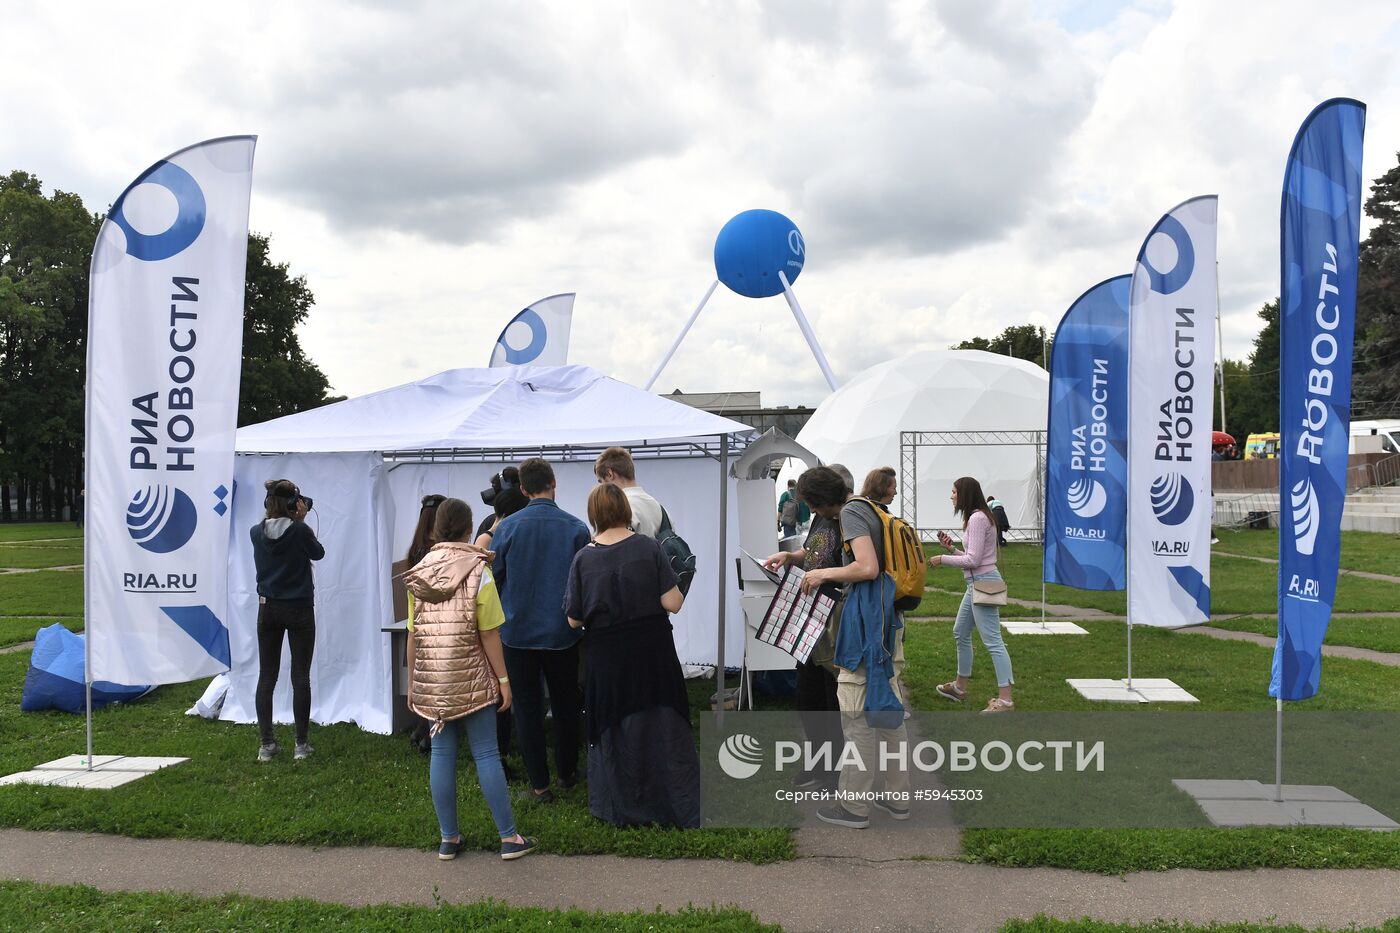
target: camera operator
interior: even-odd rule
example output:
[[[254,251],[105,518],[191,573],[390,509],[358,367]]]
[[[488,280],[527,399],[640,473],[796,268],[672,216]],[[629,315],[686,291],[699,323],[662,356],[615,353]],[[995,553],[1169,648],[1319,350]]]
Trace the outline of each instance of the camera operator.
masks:
[[[273,734],[272,714],[273,694],[278,679],[284,633],[290,645],[291,673],[296,740],[294,758],[302,761],[313,753],[307,737],[311,704],[310,675],[315,640],[314,585],[311,562],[323,558],[325,550],[305,521],[313,500],[302,495],[294,482],[284,479],[266,481],[265,519],[250,529],[259,598],[258,632],[259,672],[255,703],[261,741],[257,760],[268,763],[280,751]]]

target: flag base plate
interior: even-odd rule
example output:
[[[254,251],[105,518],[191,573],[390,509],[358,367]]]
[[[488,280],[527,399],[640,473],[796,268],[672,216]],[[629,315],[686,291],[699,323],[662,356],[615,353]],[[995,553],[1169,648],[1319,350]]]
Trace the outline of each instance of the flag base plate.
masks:
[[[1009,621],[1003,620],[1002,625],[1006,633],[1012,635],[1087,635],[1088,631],[1073,622],[1048,620],[1044,623],[1028,621]]]
[[[160,769],[188,761],[185,757],[152,757],[111,755],[94,756],[92,770],[88,769],[87,756],[79,754],[38,765],[30,770],[0,777],[0,786],[14,784],[29,784],[97,789],[108,789],[126,784],[139,779]]]
[[[1073,689],[1086,699],[1093,701],[1145,703],[1171,702],[1184,703],[1195,703],[1199,700],[1169,679],[1161,678],[1133,678],[1131,690],[1126,679],[1070,679],[1066,681]]]
[[[1282,800],[1276,799],[1276,786],[1249,780],[1178,780],[1173,781],[1174,786],[1191,796],[1213,825],[1223,827],[1260,826],[1328,826],[1388,830],[1400,828],[1399,823],[1335,787],[1323,785],[1282,785]]]

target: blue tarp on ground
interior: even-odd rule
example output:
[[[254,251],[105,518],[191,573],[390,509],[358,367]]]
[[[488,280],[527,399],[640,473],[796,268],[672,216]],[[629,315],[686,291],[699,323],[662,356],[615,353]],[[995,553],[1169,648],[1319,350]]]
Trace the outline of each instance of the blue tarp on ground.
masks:
[[[55,623],[37,632],[30,665],[23,688],[21,708],[24,712],[54,709],[75,713],[84,712],[85,649],[83,636],[71,632],[62,625]],[[151,686],[127,686],[102,681],[92,684],[92,706],[97,709],[116,703],[133,700],[151,691]]]

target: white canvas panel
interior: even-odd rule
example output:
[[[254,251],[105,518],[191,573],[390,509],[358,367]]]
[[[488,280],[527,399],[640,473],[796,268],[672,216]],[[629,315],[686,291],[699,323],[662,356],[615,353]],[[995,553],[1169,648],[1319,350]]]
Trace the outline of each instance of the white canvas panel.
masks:
[[[390,638],[379,630],[392,619],[388,573],[393,515],[383,460],[376,454],[237,456],[235,466],[236,487],[228,580],[231,664],[229,691],[219,717],[223,720],[244,723],[256,721],[254,702],[258,671],[256,579],[249,530],[264,516],[264,481],[288,477],[314,500],[314,510],[306,519],[326,549],[326,557],[314,564],[317,631],[312,670],[312,720],[319,724],[351,721],[368,731],[387,734],[391,728]],[[291,723],[290,649],[284,641],[281,672],[274,696],[274,721]]]

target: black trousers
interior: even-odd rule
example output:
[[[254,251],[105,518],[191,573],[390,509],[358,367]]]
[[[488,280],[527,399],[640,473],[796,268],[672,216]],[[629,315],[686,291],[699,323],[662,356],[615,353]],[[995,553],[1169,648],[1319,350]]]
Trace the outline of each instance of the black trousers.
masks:
[[[310,674],[315,642],[314,608],[293,606],[268,602],[260,605],[258,618],[259,674],[255,697],[255,706],[262,744],[270,744],[273,740],[272,707],[274,690],[278,680],[284,634],[290,645],[291,678],[296,741],[304,744],[307,740],[311,701]]]
[[[808,740],[815,749],[826,743],[830,743],[832,763],[839,760],[845,742],[841,726],[837,696],[837,685],[835,676],[826,668],[809,660],[797,665],[796,705]],[[832,769],[829,774],[833,781],[840,773]]]
[[[512,690],[512,702],[520,752],[533,788],[541,790],[550,787],[550,773],[546,749],[544,696],[541,686],[541,677],[548,689],[550,709],[553,717],[555,770],[561,783],[572,784],[577,780],[580,735],[579,646],[575,645],[565,650],[521,649],[503,645],[507,672]]]

